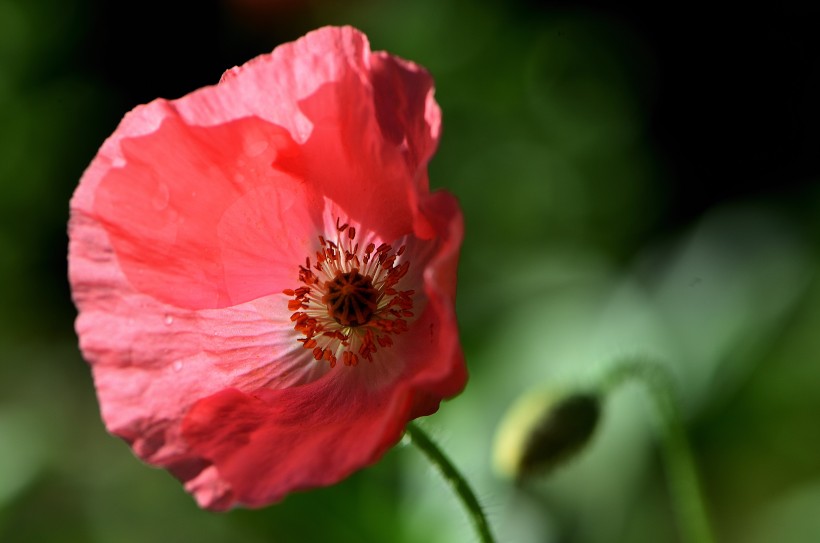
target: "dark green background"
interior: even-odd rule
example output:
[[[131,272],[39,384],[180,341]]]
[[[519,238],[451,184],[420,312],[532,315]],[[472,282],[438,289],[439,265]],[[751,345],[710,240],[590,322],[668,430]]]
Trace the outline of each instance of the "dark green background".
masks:
[[[77,349],[65,267],[67,202],[83,170],[126,111],[158,96],[174,98],[219,79],[221,72],[323,24],[353,24],[367,33],[373,46],[419,62],[433,72],[444,117],[444,138],[431,167],[431,182],[458,195],[468,223],[461,267],[458,309],[471,378],[467,391],[425,424],[475,483],[502,542],[658,542],[677,538],[655,439],[651,406],[634,386],[611,397],[596,439],[577,461],[547,480],[531,481],[523,491],[491,473],[493,429],[510,403],[529,388],[586,385],[620,356],[647,352],[661,357],[676,377],[717,531],[725,542],[820,542],[820,335],[820,285],[816,276],[820,227],[820,86],[816,16],[800,12],[643,11],[560,4],[448,0],[315,2],[247,0],[193,3],[148,1],[131,3],[83,0],[0,0],[0,542],[232,541],[443,542],[472,540],[468,522],[441,482],[412,449],[400,445],[378,464],[333,487],[291,496],[281,504],[259,511],[201,512],[171,476],[138,463],[124,444],[104,434],[88,370]]]

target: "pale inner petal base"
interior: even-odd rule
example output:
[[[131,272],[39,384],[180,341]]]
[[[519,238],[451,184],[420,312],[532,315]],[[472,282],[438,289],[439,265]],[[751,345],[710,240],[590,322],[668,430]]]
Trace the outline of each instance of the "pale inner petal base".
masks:
[[[402,280],[408,273],[411,263],[405,252],[407,247],[403,244],[397,249],[386,243],[376,244],[372,236],[365,236],[361,243],[356,236],[356,228],[347,223],[341,225],[338,218],[335,224],[335,241],[319,235],[319,246],[313,259],[306,257],[304,265],[299,265],[299,288],[284,290],[285,294],[292,297],[288,304],[294,328],[301,336],[297,341],[312,352],[316,361],[324,360],[333,368],[340,359],[345,366],[356,366],[361,359],[373,362],[373,356],[380,348],[387,349],[393,345],[393,336],[408,331],[408,320],[414,317],[414,289],[398,290]]]

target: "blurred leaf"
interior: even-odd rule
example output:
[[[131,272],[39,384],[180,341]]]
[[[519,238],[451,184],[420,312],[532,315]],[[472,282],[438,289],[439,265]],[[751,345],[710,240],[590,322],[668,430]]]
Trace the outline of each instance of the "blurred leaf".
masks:
[[[805,484],[778,498],[764,509],[750,516],[750,526],[745,532],[743,540],[752,543],[768,543],[774,541],[782,543],[815,543],[820,540],[820,520],[816,517],[820,507],[820,481],[805,482]]]
[[[691,402],[702,402],[707,394],[724,395],[739,383],[761,358],[782,323],[808,286],[814,267],[809,249],[788,223],[762,208],[748,207],[720,210],[706,217],[676,250],[654,262],[655,273],[649,273],[650,293],[657,302],[663,321],[675,335],[679,351],[678,375]]]
[[[0,407],[0,509],[41,475],[45,466],[49,447],[44,433],[31,430],[39,429],[42,425],[30,415],[20,410],[21,405]]]

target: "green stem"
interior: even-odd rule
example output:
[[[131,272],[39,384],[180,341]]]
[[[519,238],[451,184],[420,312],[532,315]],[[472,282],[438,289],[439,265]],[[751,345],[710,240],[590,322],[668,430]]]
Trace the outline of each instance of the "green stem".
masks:
[[[495,541],[483,510],[474,493],[466,480],[442,451],[416,423],[412,422],[407,425],[406,432],[411,440],[438,469],[457,494],[468,513],[473,523],[481,543],[494,543]]]
[[[661,430],[662,446],[672,500],[684,541],[688,543],[714,543],[715,539],[709,520],[700,486],[694,459],[682,421],[681,413],[672,378],[664,366],[647,359],[629,359],[615,365],[605,381],[605,388],[610,391],[626,381],[631,380],[639,381],[645,386],[657,408]]]

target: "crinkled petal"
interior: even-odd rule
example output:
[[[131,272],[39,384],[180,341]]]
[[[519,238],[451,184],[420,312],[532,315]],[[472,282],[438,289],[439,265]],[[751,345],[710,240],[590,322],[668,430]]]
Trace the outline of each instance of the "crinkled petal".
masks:
[[[365,387],[343,386],[335,379],[326,378],[303,387],[277,391],[263,390],[255,394],[245,394],[233,389],[224,390],[197,403],[188,414],[183,425],[183,433],[193,452],[213,463],[217,467],[219,479],[228,483],[233,499],[246,506],[257,507],[280,500],[288,492],[333,484],[357,469],[376,460],[399,439],[409,413],[406,397],[397,389],[369,390]],[[198,495],[199,505],[218,509],[228,504],[208,501],[209,496]]]
[[[467,380],[453,309],[456,264],[463,231],[462,218],[454,199],[446,194],[436,194],[426,201],[425,211],[436,228],[441,242],[427,264],[422,283],[429,300],[422,314],[391,348],[380,352],[373,362],[354,367],[339,367],[305,386],[275,390],[261,389],[248,394],[234,389],[224,390],[195,404],[183,422],[183,433],[194,459],[207,463],[210,468],[186,484],[201,506],[220,510],[236,504],[258,507],[280,500],[288,492],[333,484],[357,469],[372,464],[399,439],[408,420],[436,412],[442,399],[459,393]]]
[[[231,113],[257,115],[287,128],[296,140],[303,143],[303,162],[289,162],[294,172],[304,175],[317,189],[346,209],[351,217],[370,226],[388,239],[399,237],[412,229],[412,208],[419,192],[427,189],[426,165],[436,148],[440,132],[440,111],[434,99],[432,77],[418,65],[381,53],[371,53],[365,36],[350,27],[321,29],[227,73],[218,88],[236,98],[230,105]]]
[[[435,151],[440,136],[441,112],[433,97],[433,82],[426,70],[416,64],[382,52],[371,52],[366,35],[350,27],[326,27],[310,33],[295,42],[281,45],[269,55],[262,55],[240,67],[233,68],[224,74],[220,85],[222,100],[213,108],[215,117],[220,122],[251,115],[261,117],[286,128],[298,142],[305,142],[316,125],[347,124],[361,119],[361,115],[374,118],[385,144],[400,147],[406,158],[409,170],[415,172],[425,167]],[[361,131],[349,125],[342,128],[358,143],[361,139]],[[322,99],[304,100],[320,95]]]
[[[110,169],[102,178],[97,188],[92,208],[86,211],[105,228],[124,273],[137,289],[168,303],[193,309],[231,306],[279,291],[293,274],[293,262],[300,260],[316,230],[310,209],[316,207],[311,190],[300,180],[273,169],[271,165],[280,149],[292,152],[295,145],[284,130],[258,118],[247,118],[216,126],[203,127],[187,125],[176,115],[168,115],[157,129],[149,135],[123,139],[121,144],[124,166]]]
[[[257,507],[280,499],[288,492],[332,483],[377,460],[398,439],[408,419],[436,412],[441,400],[459,393],[467,381],[454,312],[456,262],[463,233],[461,213],[451,196],[428,193],[426,166],[440,138],[440,114],[429,75],[415,64],[371,51],[364,35],[351,28],[323,28],[225,74],[221,82],[174,101],[158,100],[129,113],[86,171],[71,202],[69,275],[79,314],[76,325],[84,355],[91,364],[106,427],[129,442],[140,458],[172,471],[205,508],[224,509],[240,503]],[[284,290],[299,286],[298,267],[317,251],[317,236],[332,234],[338,219],[359,225],[360,240],[408,240],[406,257],[414,261],[401,289],[415,289],[417,315],[391,347],[380,348],[372,362],[331,368],[298,342]]]
[[[272,292],[269,281],[260,280],[257,270],[271,270],[266,277],[275,279],[284,268],[278,264],[294,255],[269,239],[289,221],[289,247],[304,246],[312,234],[298,231],[308,210],[320,207],[309,200],[317,193],[335,201],[347,214],[390,240],[414,231],[423,238],[429,235],[412,220],[419,193],[427,190],[426,164],[436,147],[440,130],[440,111],[433,98],[432,79],[421,67],[382,53],[371,53],[365,36],[352,28],[324,28],[228,72],[219,85],[202,89],[173,102],[158,101],[133,111],[111,137],[85,175],[71,205],[94,215],[106,228],[127,275],[137,287],[165,301],[189,308],[226,307]],[[277,199],[247,197],[260,207],[251,211],[260,228],[249,236],[230,237],[218,229],[218,220],[235,200],[263,186],[280,195]],[[245,244],[244,263],[223,253],[236,249],[236,244]],[[296,202],[311,204],[298,210],[291,209]],[[259,243],[249,237],[268,237]],[[309,181],[307,188],[297,180]]]
[[[129,442],[140,457],[158,465],[171,465],[186,455],[187,447],[179,435],[179,420],[194,401],[228,387],[249,390],[292,387],[317,379],[329,369],[324,365],[306,364],[307,354],[295,341],[283,295],[277,294],[228,308],[204,310],[191,310],[164,303],[151,296],[135,290],[123,273],[109,245],[106,231],[95,221],[84,215],[74,215],[71,225],[70,270],[74,299],[80,311],[76,324],[82,351],[92,367],[104,421],[109,430]]]

